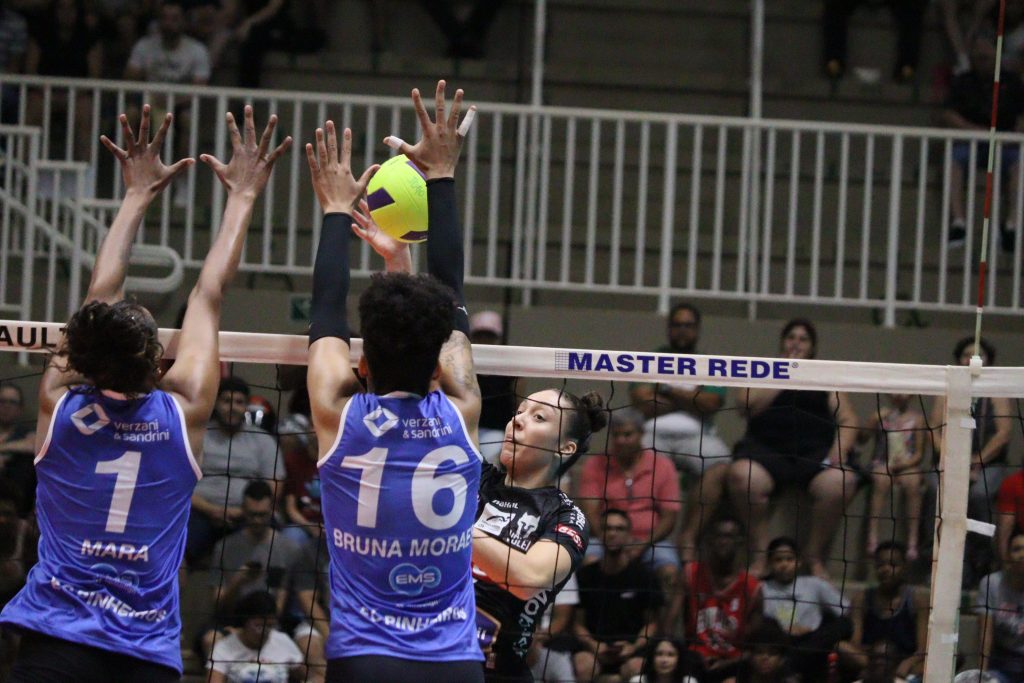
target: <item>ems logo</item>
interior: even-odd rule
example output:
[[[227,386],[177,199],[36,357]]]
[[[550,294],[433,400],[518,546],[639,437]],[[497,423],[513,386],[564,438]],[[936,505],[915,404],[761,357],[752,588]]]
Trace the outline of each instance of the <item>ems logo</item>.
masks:
[[[107,425],[110,421],[101,405],[93,403],[77,411],[71,415],[71,420],[78,430],[84,435],[89,436],[100,430]],[[85,421],[92,415],[96,415],[96,419],[90,424]]]
[[[379,437],[383,435],[398,424],[399,418],[384,407],[379,407],[366,415],[363,419],[363,421],[367,428],[375,437]]]
[[[403,563],[393,568],[389,575],[389,583],[392,589],[403,594],[413,596],[419,595],[426,589],[433,589],[441,584],[441,574],[440,570],[432,566],[421,569],[411,564]]]

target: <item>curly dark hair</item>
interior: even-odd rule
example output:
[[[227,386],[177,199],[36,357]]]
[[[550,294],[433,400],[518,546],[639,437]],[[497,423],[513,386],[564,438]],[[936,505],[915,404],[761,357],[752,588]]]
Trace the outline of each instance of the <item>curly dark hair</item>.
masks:
[[[454,329],[455,313],[455,298],[450,289],[429,275],[400,273],[379,273],[372,276],[370,285],[360,297],[359,310],[364,354],[370,369],[375,392],[382,394],[394,391],[406,391],[422,395],[428,393],[431,376],[437,365],[441,349]]]
[[[154,388],[157,382],[163,347],[158,341],[156,324],[146,309],[134,302],[122,300],[112,304],[95,301],[85,304],[70,319],[65,330],[65,344],[56,354],[67,358],[70,369],[82,375],[98,389],[106,389],[132,395],[142,393]]]
[[[598,392],[592,391],[579,397],[567,391],[560,390],[560,398],[566,399],[570,407],[563,409],[570,412],[566,422],[565,436],[577,442],[577,449],[570,457],[562,462],[558,469],[557,475],[562,476],[589,450],[590,438],[592,434],[604,428],[608,422],[608,417],[602,396]]]

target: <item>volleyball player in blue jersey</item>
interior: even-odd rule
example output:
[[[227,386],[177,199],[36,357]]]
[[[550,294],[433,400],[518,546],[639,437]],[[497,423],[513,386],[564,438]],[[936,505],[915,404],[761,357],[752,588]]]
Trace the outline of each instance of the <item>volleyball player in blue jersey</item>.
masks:
[[[162,351],[154,319],[145,308],[124,298],[124,284],[132,244],[147,207],[192,159],[183,159],[169,167],[160,162],[160,149],[172,119],[169,113],[150,144],[148,104],[143,111],[137,139],[122,114],[125,150],[101,138],[120,163],[127,192],[98,254],[84,305],[69,319],[61,345],[50,361],[40,383],[37,455],[37,514],[41,535],[38,564],[31,569],[25,586],[2,611],[0,624],[21,631],[21,648],[10,679],[18,683],[94,682],[156,683],[179,680],[182,667],[177,576],[183,553],[191,493],[198,478],[203,434],[216,397],[219,376],[218,329],[224,290],[236,271],[255,200],[265,186],[274,163],[291,141],[269,150],[276,119],[272,117],[258,145],[251,107],[246,107],[243,135],[229,113],[228,119],[234,153],[228,165],[203,154],[227,190],[228,198],[221,226],[191,294],[177,345],[177,361],[162,379],[157,374]]]
[[[315,265],[311,316],[308,384],[320,454],[322,506],[330,556],[331,618],[326,647],[328,681],[482,681],[471,570],[472,532],[482,459],[475,445],[481,401],[472,361],[462,289],[463,246],[455,208],[454,173],[464,138],[457,127],[463,92],[457,91],[447,116],[443,80],[436,89],[436,119],[431,121],[416,90],[412,98],[424,135],[416,145],[398,144],[426,175],[430,238],[426,246],[430,277],[391,272],[374,276],[358,304],[364,352],[358,368],[369,389],[364,394],[351,367],[346,302],[349,286],[349,248],[355,207],[376,167],[371,167],[357,180],[350,169],[351,131],[344,130],[340,153],[333,122],[317,132],[316,146],[306,147],[314,188],[325,214]]]

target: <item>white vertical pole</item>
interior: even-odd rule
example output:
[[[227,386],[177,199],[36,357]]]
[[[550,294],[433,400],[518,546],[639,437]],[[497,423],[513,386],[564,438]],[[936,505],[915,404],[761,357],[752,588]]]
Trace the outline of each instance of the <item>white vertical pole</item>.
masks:
[[[546,0],[536,0],[533,49],[533,60],[531,94],[531,104],[535,107],[541,106],[543,98],[544,60],[544,41],[546,30]]]
[[[970,473],[972,430],[975,424],[970,411],[971,368],[965,367],[947,367],[946,372],[947,386],[940,468],[939,495],[939,514],[936,520],[935,543],[935,561],[933,569],[925,674],[926,681],[950,681],[953,677],[958,635],[958,610],[960,602],[964,552],[967,529],[967,507]]]
[[[764,46],[764,17],[765,13],[764,0],[751,0],[751,26],[749,115],[752,120],[759,121],[763,114],[763,68]],[[761,162],[761,127],[754,127],[749,142],[752,148],[750,160],[752,169],[749,178],[750,211],[751,215],[746,229],[750,229],[750,252],[749,257],[751,272],[749,286],[743,285],[753,293],[757,290],[756,275],[758,236],[758,220]],[[752,296],[748,303],[748,319],[755,320],[757,316],[757,300]],[[743,259],[744,255],[740,253],[739,258]]]

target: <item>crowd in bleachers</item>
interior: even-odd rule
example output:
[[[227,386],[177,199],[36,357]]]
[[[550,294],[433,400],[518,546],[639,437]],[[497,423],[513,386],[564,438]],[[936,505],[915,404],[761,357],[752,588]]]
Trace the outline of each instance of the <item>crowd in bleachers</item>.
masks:
[[[843,394],[749,389],[731,392],[704,384],[634,385],[625,405],[612,404],[609,429],[562,485],[587,515],[592,533],[585,564],[562,593],[531,655],[537,680],[679,680],[658,669],[670,660],[697,680],[911,680],[922,675],[928,612],[927,581],[943,407],[940,402],[928,413],[917,397],[894,396],[868,419],[856,414]],[[206,435],[202,479],[193,497],[183,578],[188,591],[199,591],[210,608],[190,645],[220,681],[238,680],[246,662],[272,649],[284,672],[308,664],[310,681],[323,674],[323,634],[328,626],[327,554],[322,529],[316,443],[301,372],[286,371],[281,384],[292,393],[283,410],[280,391],[253,390],[239,377],[225,376]],[[1024,476],[1007,449],[1015,411],[1006,399],[977,402],[971,517],[997,522],[995,542],[976,535],[965,563],[965,583],[983,623],[981,646],[986,666],[1018,682],[1020,610],[1024,607]],[[34,429],[19,387],[9,383],[0,388],[0,439],[4,465],[0,504],[0,597],[13,596],[33,561],[32,468]],[[680,304],[668,316],[666,353],[697,353],[702,318],[694,305]],[[863,554],[874,564],[867,587],[851,581],[858,561],[834,543],[834,527],[847,516],[863,518]],[[793,359],[814,358],[819,344],[812,322],[800,318],[784,326],[780,354]],[[810,499],[788,536],[771,538],[769,518],[786,488]],[[489,396],[489,422],[508,421],[515,410],[515,378],[493,378],[498,394]],[[715,428],[715,413],[734,408],[747,417],[747,432],[730,447]],[[504,333],[499,315],[489,312],[474,316],[474,338],[499,344]],[[869,488],[870,511],[847,510],[857,491]],[[900,522],[883,534],[878,526],[892,500]],[[957,361],[967,363],[975,348],[965,339],[954,349]],[[273,620],[273,631],[246,628],[254,620]],[[980,351],[988,366],[994,361],[995,349],[985,341]],[[482,438],[485,453],[494,434]]]

